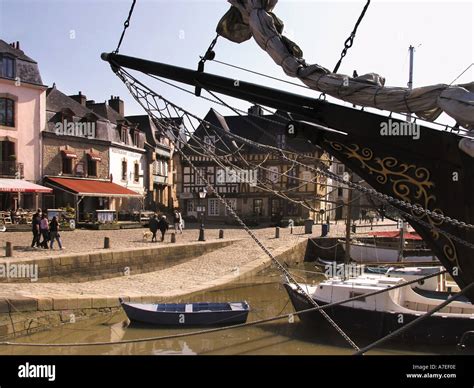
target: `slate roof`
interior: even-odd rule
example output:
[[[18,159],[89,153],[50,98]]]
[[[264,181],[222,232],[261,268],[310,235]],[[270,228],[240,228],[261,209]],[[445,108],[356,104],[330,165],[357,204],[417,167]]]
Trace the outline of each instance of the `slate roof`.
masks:
[[[46,110],[50,112],[60,112],[64,109],[69,109],[73,112],[75,116],[82,118],[89,114],[94,113],[93,111],[82,105],[76,101],[60,91],[56,87],[52,87],[47,89],[46,96]]]
[[[120,122],[120,121],[124,121],[129,124],[132,124],[123,116],[122,116],[116,111],[107,104],[108,103],[102,102],[104,103],[97,103],[89,104],[88,107],[93,111],[99,115],[109,120],[111,123],[116,124]]]
[[[291,119],[286,112],[278,111],[274,114],[270,114],[261,116],[250,115],[240,116],[223,116],[213,109],[210,110],[203,120],[211,124],[210,128],[204,128],[202,124],[197,128],[193,135],[202,140],[207,136],[216,135],[216,153],[219,153],[219,148],[225,150],[229,147],[231,150],[236,148],[232,144],[232,139],[223,136],[222,132],[214,128],[213,125],[249,140],[268,145],[276,146],[276,136],[285,134],[286,123]],[[303,139],[298,138],[294,139],[286,137],[285,141],[287,149],[302,153],[315,152],[315,147]],[[243,149],[250,153],[266,153],[268,152],[246,145]],[[198,147],[197,142],[191,138],[188,144]],[[237,146],[242,145],[236,140]],[[188,148],[186,152],[192,153]]]
[[[6,42],[0,39],[0,65],[1,65],[2,56],[5,54],[14,58],[16,67],[15,72],[15,76],[20,78],[21,82],[26,83],[34,84],[43,86],[43,84],[39,70],[38,65],[36,61],[29,57],[20,49],[16,49]],[[1,72],[2,66],[0,66],[0,74],[0,78],[5,78]]]
[[[126,119],[133,123],[137,124],[140,130],[145,133],[147,143],[154,147],[160,145],[160,143],[156,137],[156,131],[160,131],[164,130],[165,132],[172,131],[172,135],[164,133],[165,137],[172,138],[176,136],[180,138],[184,141],[186,141],[185,135],[176,128],[180,127],[183,122],[183,118],[176,118],[164,119],[158,120],[157,125],[153,122],[148,115],[137,115],[133,116],[127,116]],[[170,128],[166,125],[171,122],[173,128]],[[165,125],[160,125],[161,122]]]

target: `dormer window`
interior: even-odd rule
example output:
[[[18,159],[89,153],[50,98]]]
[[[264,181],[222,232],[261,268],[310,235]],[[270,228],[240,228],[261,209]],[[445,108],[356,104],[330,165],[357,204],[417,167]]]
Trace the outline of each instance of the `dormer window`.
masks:
[[[141,146],[140,145],[140,132],[136,131],[134,131],[134,145],[137,147]]]
[[[157,143],[161,143],[161,132],[159,131],[155,131],[155,138]]]
[[[74,113],[69,109],[65,108],[67,109],[63,109],[60,113],[60,121],[62,122],[66,121],[66,124],[70,122],[74,122],[73,117],[74,117]]]
[[[5,78],[9,78],[14,79],[15,77],[15,60],[12,58],[7,56],[3,56],[2,60],[2,64],[1,68],[2,72],[2,76]]]
[[[122,142],[126,144],[128,144],[128,135],[126,126],[121,128],[120,137]]]

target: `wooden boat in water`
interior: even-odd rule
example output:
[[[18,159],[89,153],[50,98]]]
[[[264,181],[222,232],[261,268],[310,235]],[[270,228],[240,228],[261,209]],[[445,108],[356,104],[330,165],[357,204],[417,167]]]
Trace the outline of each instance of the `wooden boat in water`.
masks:
[[[209,326],[228,325],[245,323],[247,319],[249,311],[249,306],[246,301],[240,302],[219,303],[211,302],[183,303],[160,303],[154,304],[132,303],[126,303],[122,300],[120,300],[122,306],[127,316],[132,322],[136,322],[155,325],[174,326]]]

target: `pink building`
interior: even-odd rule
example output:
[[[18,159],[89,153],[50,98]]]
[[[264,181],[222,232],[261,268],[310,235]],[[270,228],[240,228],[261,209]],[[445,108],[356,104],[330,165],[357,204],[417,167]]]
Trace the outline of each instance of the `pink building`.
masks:
[[[50,192],[50,190],[34,184],[40,181],[42,168],[41,164],[40,145],[41,138],[40,133],[45,128],[46,118],[46,87],[42,82],[37,63],[26,55],[20,48],[19,42],[8,44],[0,39],[0,210],[6,210],[18,208],[32,209],[37,207],[41,199],[38,194],[44,192]]]

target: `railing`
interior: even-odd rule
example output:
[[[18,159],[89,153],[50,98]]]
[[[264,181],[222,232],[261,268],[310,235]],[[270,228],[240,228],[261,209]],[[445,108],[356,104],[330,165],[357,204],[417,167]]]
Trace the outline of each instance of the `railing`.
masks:
[[[14,161],[0,161],[0,176],[3,177],[8,177],[20,179],[24,178],[24,164],[22,163],[18,163]]]

